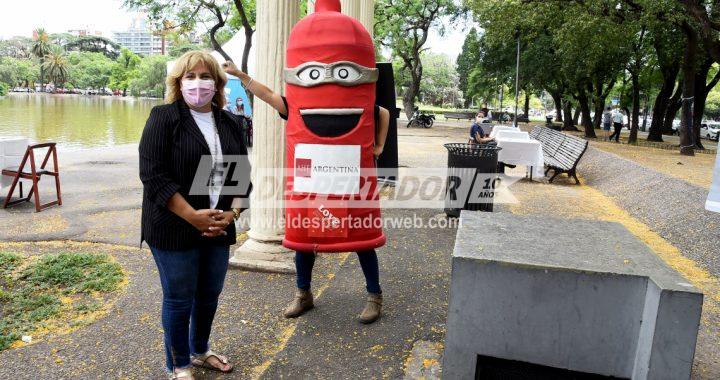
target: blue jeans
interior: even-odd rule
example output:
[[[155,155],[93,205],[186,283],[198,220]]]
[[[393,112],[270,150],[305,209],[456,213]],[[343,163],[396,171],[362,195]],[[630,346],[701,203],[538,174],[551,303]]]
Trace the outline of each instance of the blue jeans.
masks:
[[[357,254],[362,270],[366,280],[366,288],[369,293],[382,294],[381,288],[379,282],[379,267],[377,255],[375,250],[369,250],[371,251],[357,252]],[[302,290],[309,291],[311,287],[312,273],[316,257],[314,253],[301,252],[297,251],[295,257],[295,262],[297,273],[297,287]]]
[[[184,251],[167,251],[150,247],[158,269],[163,290],[162,321],[166,354],[166,366],[169,372],[177,368],[185,368],[191,366],[190,355],[205,354],[209,349],[209,336],[228,267],[229,255],[229,246],[204,246]]]

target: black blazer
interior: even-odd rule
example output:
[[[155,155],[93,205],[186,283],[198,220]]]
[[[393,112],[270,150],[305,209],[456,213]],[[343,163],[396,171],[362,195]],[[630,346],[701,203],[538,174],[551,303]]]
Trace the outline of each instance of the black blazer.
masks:
[[[228,246],[236,243],[235,224],[231,223],[226,230],[227,235],[214,238],[206,238],[193,226],[169,210],[166,206],[169,200],[176,192],[183,196],[191,206],[197,210],[210,208],[209,194],[188,195],[202,156],[211,154],[205,138],[194,120],[186,103],[181,99],[172,104],[157,106],[153,108],[145,127],[139,146],[139,158],[140,178],[144,186],[141,224],[142,228],[141,242],[145,241],[152,247],[165,250],[187,250],[202,245]],[[242,121],[230,113],[213,106],[213,111],[224,157],[237,154],[247,156],[247,150],[244,143]],[[250,190],[245,195],[226,195],[221,193],[217,209],[229,211],[234,198],[245,198],[246,205]],[[234,173],[235,178],[242,176],[249,185],[249,162],[240,173]],[[227,178],[225,185],[232,179]]]

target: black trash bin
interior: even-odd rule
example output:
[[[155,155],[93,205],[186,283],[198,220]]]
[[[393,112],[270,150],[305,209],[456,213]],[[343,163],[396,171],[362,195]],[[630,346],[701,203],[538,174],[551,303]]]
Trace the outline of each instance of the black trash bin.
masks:
[[[444,145],[448,151],[448,165],[447,184],[445,196],[445,213],[451,217],[458,217],[461,210],[493,212],[495,189],[499,183],[498,170],[498,154],[501,149],[495,144],[472,144],[454,143]],[[477,175],[481,173],[490,175]]]

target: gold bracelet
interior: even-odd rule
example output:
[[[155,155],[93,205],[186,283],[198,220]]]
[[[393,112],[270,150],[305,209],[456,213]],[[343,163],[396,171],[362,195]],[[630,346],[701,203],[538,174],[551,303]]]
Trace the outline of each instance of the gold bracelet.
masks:
[[[239,218],[241,213],[239,208],[233,208],[232,211],[234,215],[234,219],[236,222]]]

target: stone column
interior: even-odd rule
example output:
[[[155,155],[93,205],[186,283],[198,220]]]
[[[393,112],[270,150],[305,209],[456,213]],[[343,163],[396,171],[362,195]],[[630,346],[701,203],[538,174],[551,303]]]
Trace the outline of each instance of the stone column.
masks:
[[[254,112],[254,148],[251,154],[251,159],[253,166],[252,179],[254,188],[251,198],[251,218],[247,241],[238,249],[230,260],[232,266],[244,269],[284,273],[295,273],[292,253],[280,245],[284,235],[283,221],[284,217],[283,184],[285,161],[285,137],[284,124],[274,109],[262,101],[256,101]],[[257,16],[256,71],[255,79],[278,92],[285,92],[281,74],[285,64],[286,50],[290,30],[299,19],[299,1],[275,0],[257,1]],[[266,195],[274,194],[273,198]]]
[[[341,0],[341,2],[343,13],[355,18],[363,24],[373,37],[374,33],[374,0]]]

